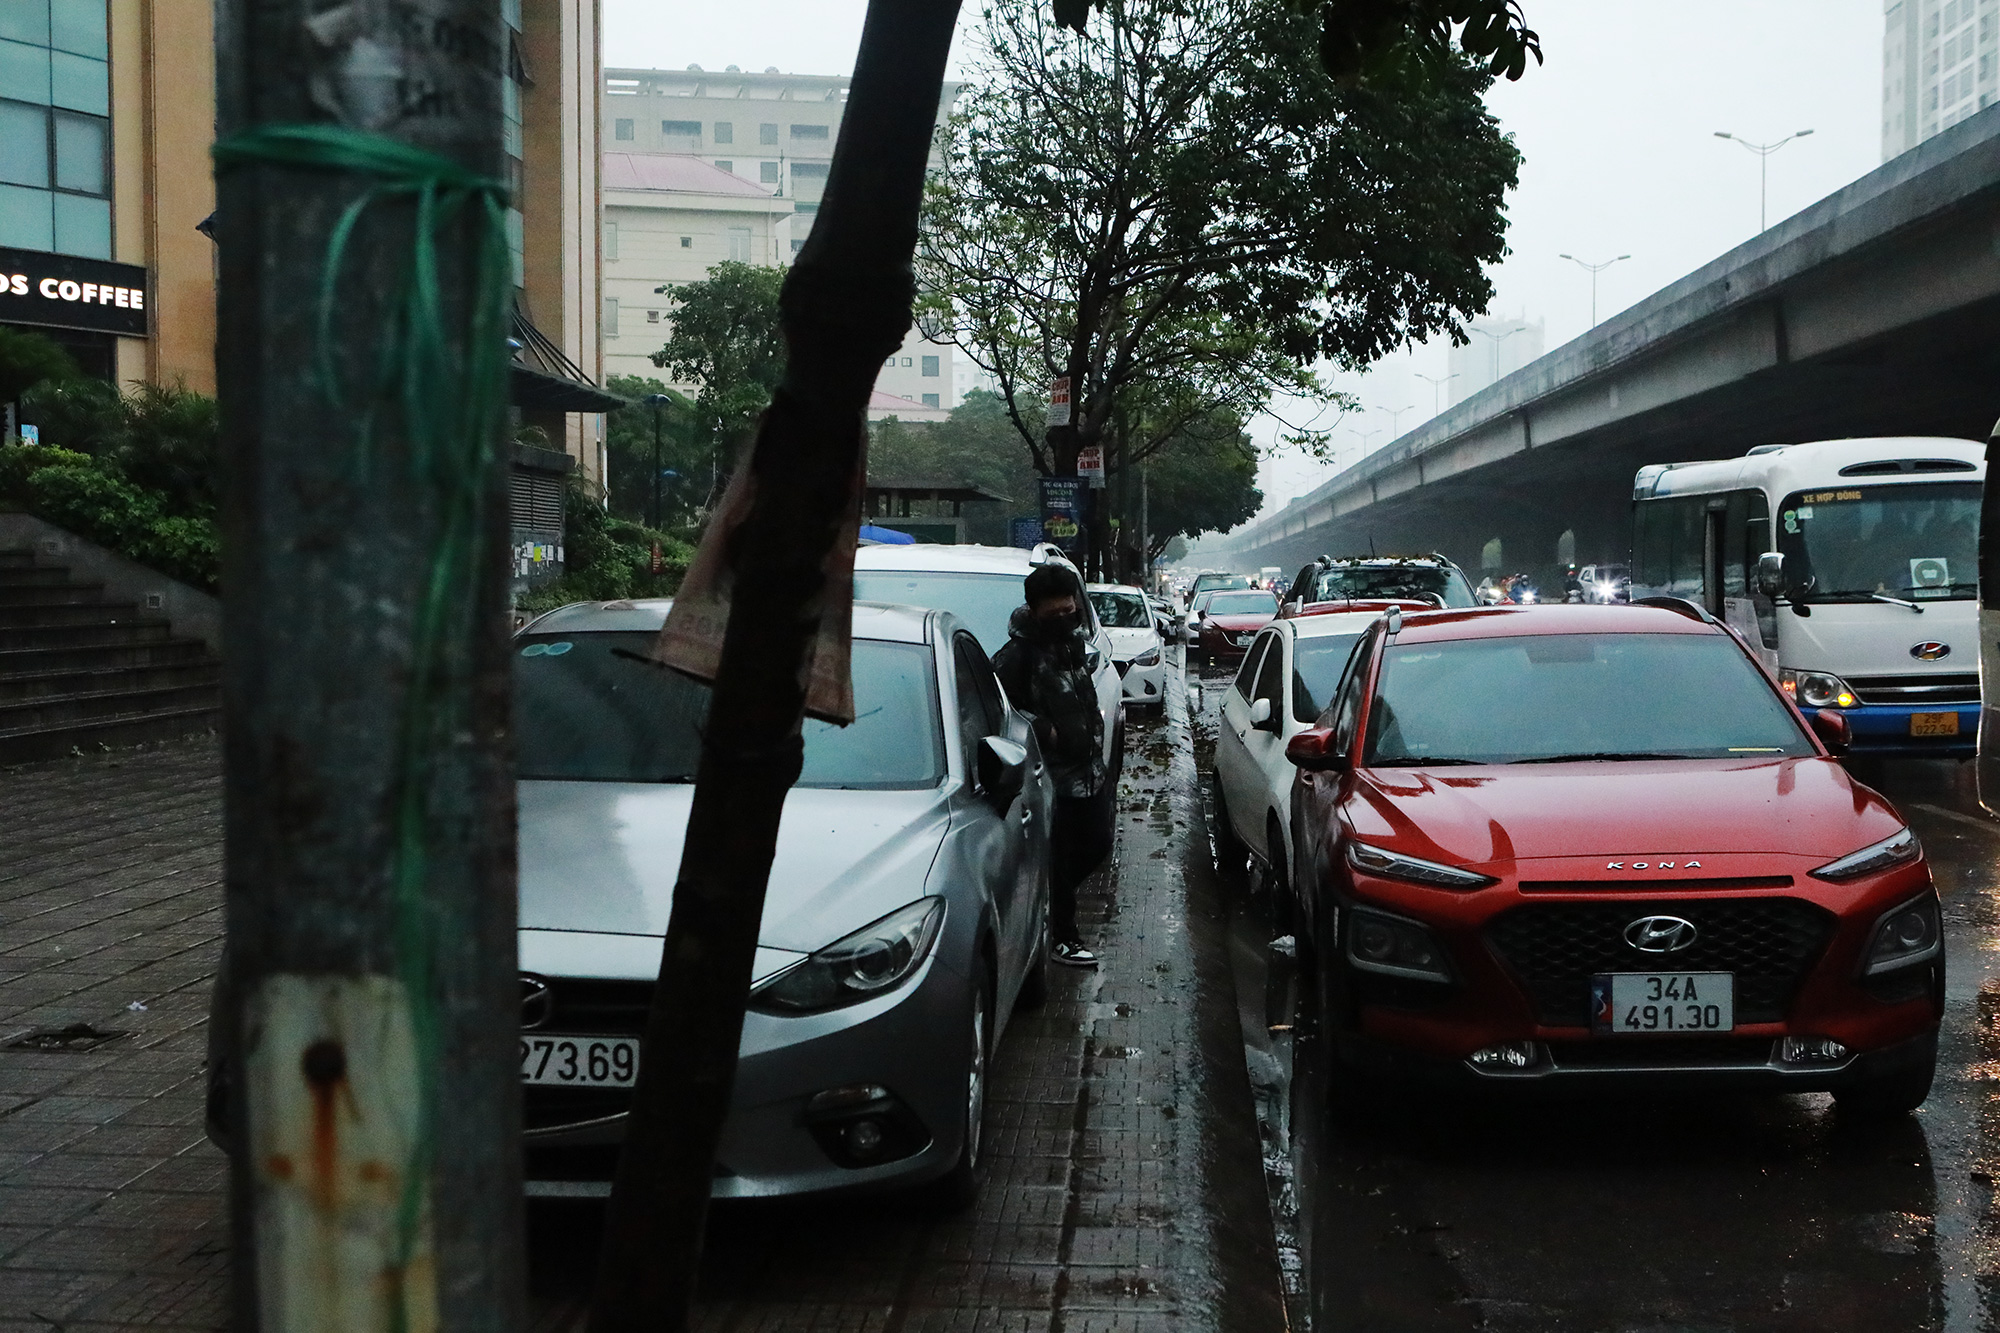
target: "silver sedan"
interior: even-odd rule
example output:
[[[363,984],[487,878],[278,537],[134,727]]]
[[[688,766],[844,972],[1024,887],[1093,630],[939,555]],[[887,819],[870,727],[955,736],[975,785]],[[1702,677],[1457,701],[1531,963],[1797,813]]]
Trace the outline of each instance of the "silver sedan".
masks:
[[[1050,786],[1025,718],[1008,706],[977,640],[948,613],[861,604],[854,612],[853,670],[858,720],[846,729],[807,721],[803,775],[787,799],[767,898],[730,1117],[720,1147],[714,1195],[748,1197],[934,1181],[961,1199],[974,1189],[987,1066],[1011,1009],[1042,997],[1047,975]],[[646,660],[669,605],[665,601],[567,606],[528,625],[515,639],[523,1027],[521,1042],[530,1195],[584,1197],[607,1193],[678,871],[708,689]]]

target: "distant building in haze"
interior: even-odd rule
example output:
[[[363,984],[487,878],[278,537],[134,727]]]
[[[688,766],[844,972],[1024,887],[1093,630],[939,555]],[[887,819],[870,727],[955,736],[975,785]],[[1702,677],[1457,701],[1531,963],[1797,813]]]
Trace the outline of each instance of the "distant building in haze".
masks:
[[[1450,348],[1448,392],[1452,404],[1465,400],[1541,356],[1545,348],[1544,320],[1501,319],[1488,316],[1476,318],[1467,323],[1469,344]]]
[[[1885,0],[1882,98],[1882,157],[1885,162],[2000,99],[2000,55],[1996,55],[1996,42],[2000,42],[2000,0]]]

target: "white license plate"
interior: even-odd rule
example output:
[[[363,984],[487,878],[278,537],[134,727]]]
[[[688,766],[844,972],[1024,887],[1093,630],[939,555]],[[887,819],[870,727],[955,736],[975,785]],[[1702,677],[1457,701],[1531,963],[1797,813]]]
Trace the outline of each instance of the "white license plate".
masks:
[[[1599,1035],[1648,1035],[1727,1032],[1733,1030],[1733,972],[1660,972],[1603,974],[1592,977],[1592,1028]]]
[[[602,1036],[525,1034],[520,1038],[521,1076],[523,1084],[620,1088],[634,1086],[639,1059],[640,1041],[636,1038]]]

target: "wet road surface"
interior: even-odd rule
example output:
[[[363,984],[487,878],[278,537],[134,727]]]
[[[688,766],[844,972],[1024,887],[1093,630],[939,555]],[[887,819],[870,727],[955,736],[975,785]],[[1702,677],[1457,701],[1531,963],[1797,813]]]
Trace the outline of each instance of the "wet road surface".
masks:
[[[1898,761],[1856,765],[1857,776],[1891,797],[1926,844],[1946,910],[1949,996],[1936,1086],[1918,1115],[1872,1131],[1840,1123],[1828,1095],[1473,1104],[1411,1101],[1361,1126],[1334,1127],[1324,1112],[1324,1073],[1313,1044],[1270,1029],[1288,1014],[1289,981],[1251,871],[1220,867],[1233,891],[1232,958],[1280,1240],[1291,1256],[1294,1321],[1324,1332],[1721,1333],[1743,1330],[1883,1331],[2000,1329],[2000,1270],[1993,1180],[2000,1171],[2000,915],[1995,909],[2000,827],[1978,815],[1969,763]],[[1223,676],[1208,676],[1195,745],[1205,772]]]

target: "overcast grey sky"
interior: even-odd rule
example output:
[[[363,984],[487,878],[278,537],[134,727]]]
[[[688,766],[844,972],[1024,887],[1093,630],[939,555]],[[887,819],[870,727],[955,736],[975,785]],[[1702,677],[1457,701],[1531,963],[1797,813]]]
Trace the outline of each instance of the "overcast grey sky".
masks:
[[[1494,314],[1546,319],[1550,350],[1587,330],[1590,316],[1589,275],[1556,257],[1564,251],[1592,261],[1632,254],[1599,277],[1600,320],[1750,238],[1758,227],[1758,159],[1713,133],[1720,130],[1765,142],[1808,127],[1814,136],[1786,146],[1770,159],[1769,212],[1774,223],[1880,165],[1882,0],[1523,0],[1529,22],[1541,33],[1548,63],[1493,91],[1488,101],[1525,156],[1520,187],[1509,202],[1511,256],[1496,269]],[[712,6],[605,0],[604,60],[609,66],[777,66],[789,72],[844,72],[851,68],[866,0],[738,0]],[[1267,463],[1259,480],[1275,506],[1328,476],[1325,466],[1292,456]],[[1444,351],[1421,348],[1369,379],[1403,388],[1411,368],[1443,375]],[[1403,397],[1342,377],[1367,402],[1402,407]],[[1430,413],[1429,396],[1399,420],[1405,432]],[[1388,427],[1387,415],[1372,414],[1341,428]],[[1273,427],[1265,422],[1252,433],[1268,439]]]

